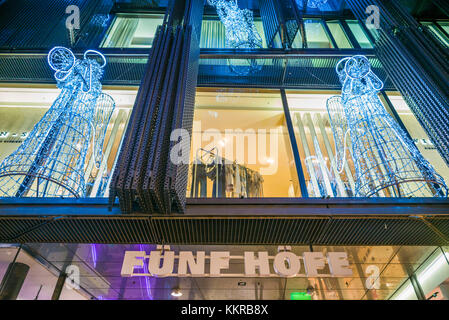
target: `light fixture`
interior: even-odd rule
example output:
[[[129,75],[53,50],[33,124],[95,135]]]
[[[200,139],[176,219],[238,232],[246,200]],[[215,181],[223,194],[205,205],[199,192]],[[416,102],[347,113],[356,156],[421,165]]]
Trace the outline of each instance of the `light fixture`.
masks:
[[[183,295],[179,288],[174,288],[171,293],[171,295],[175,297],[179,297]]]

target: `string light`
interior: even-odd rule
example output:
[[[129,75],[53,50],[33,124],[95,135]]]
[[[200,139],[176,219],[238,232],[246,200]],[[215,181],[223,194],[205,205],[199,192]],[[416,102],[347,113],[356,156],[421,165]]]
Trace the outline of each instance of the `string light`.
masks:
[[[253,49],[262,48],[262,39],[257,30],[254,23],[253,14],[249,9],[241,9],[238,7],[237,0],[208,0],[209,5],[215,6],[218,15],[225,28],[226,47],[240,49]],[[240,75],[246,75],[261,70],[262,64],[255,59],[235,59],[232,61],[228,60],[228,63],[232,71]]]
[[[307,6],[310,8],[321,8],[329,1],[325,0],[310,0],[307,2]]]
[[[337,65],[336,70],[342,85],[342,96],[338,96],[328,99],[327,106],[336,145],[336,168],[340,173],[344,165],[346,152],[346,134],[349,133],[353,160],[356,174],[356,180],[355,194],[362,197],[379,196],[406,197],[448,196],[448,190],[443,178],[437,174],[432,166],[421,154],[414,143],[387,111],[378,96],[378,92],[383,88],[383,83],[371,70],[371,66],[367,57],[358,55],[353,57],[342,59]]]
[[[97,168],[100,166],[104,139],[109,121],[115,106],[114,100],[109,96],[102,93],[100,80],[107,60],[100,52],[93,50],[87,50],[82,60],[76,58],[72,51],[63,47],[55,47],[49,53],[47,59],[50,68],[55,71],[54,75],[61,92],[50,108],[29,134],[17,150],[7,157],[0,165],[0,196],[7,197],[56,197],[67,196],[84,197],[86,190],[84,178],[85,158],[91,145],[92,157]],[[100,63],[92,56],[99,57]]]

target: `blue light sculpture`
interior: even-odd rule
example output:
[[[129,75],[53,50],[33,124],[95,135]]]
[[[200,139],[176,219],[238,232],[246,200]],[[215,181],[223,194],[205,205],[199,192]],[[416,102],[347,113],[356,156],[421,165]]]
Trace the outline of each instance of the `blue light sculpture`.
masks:
[[[253,49],[262,48],[262,39],[257,30],[254,24],[253,13],[247,9],[241,9],[238,7],[237,0],[208,0],[209,5],[215,6],[218,15],[225,28],[226,46],[230,48],[241,49]],[[235,61],[227,61],[232,71],[240,75],[246,75],[261,70],[262,66],[261,63],[254,59],[234,59]]]
[[[48,63],[55,72],[54,76],[61,91],[59,95],[50,108],[17,150],[7,157],[0,165],[0,197],[54,197],[69,196],[80,197],[84,196],[86,191],[84,178],[85,170],[85,160],[88,153],[93,157],[95,165],[99,168],[102,158],[103,144],[108,124],[115,107],[114,99],[102,92],[100,80],[106,63],[105,57],[97,51],[89,50],[84,53],[84,59],[79,61],[69,49],[62,47],[55,47],[48,53]],[[94,57],[88,59],[88,55],[95,55],[101,60],[100,64]]]
[[[447,197],[448,189],[442,177],[438,175],[430,164],[421,154],[413,142],[384,107],[377,94],[383,87],[383,83],[371,70],[370,63],[366,57],[359,55],[342,59],[337,65],[336,70],[342,85],[342,97],[338,96],[328,99],[327,106],[336,145],[336,162],[337,170],[341,173],[345,162],[347,137],[350,137],[352,156],[355,168],[355,195],[361,197],[379,196],[402,197],[415,197],[442,196]]]
[[[326,5],[328,1],[326,0],[308,0],[307,5],[308,7],[313,8],[321,8],[325,5]]]

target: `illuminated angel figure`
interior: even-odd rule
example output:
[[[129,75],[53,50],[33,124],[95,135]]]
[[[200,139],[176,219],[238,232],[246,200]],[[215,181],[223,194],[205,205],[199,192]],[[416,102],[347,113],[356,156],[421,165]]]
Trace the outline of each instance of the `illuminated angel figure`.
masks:
[[[225,28],[226,46],[230,48],[243,49],[253,49],[262,48],[262,39],[255,26],[252,12],[247,9],[241,9],[238,7],[237,0],[208,0],[209,5],[215,6],[218,15]],[[241,75],[245,75],[261,69],[261,64],[254,59],[240,59],[243,61],[228,61],[232,71]]]
[[[352,156],[355,168],[355,195],[361,197],[379,196],[394,197],[411,197],[446,196],[448,190],[442,177],[438,175],[430,164],[420,153],[414,143],[407,135],[384,107],[377,94],[383,87],[383,82],[371,71],[371,67],[367,58],[363,56],[356,56],[349,58],[344,58],[338,63],[336,70],[342,85],[342,96],[332,97],[326,102],[336,145],[336,163],[337,169],[341,174],[345,162],[346,154],[346,137],[350,137]]]
[[[77,59],[69,49],[61,47],[55,47],[48,53],[48,63],[55,72],[58,87],[62,90],[50,108],[17,150],[5,159],[0,165],[0,197],[45,197],[68,196],[81,197],[85,195],[85,161],[90,144],[95,165],[99,168],[102,158],[102,148],[108,124],[115,106],[113,99],[109,96],[101,92],[101,85],[100,81],[106,62],[105,57],[97,51],[89,50],[85,52],[83,60]],[[100,64],[96,58],[101,59]]]

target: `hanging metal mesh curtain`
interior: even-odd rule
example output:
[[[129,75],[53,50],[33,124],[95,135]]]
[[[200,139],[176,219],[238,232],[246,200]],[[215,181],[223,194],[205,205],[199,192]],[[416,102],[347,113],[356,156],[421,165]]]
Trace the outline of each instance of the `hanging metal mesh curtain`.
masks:
[[[103,144],[108,123],[115,106],[113,99],[109,96],[101,92],[101,85],[100,81],[106,61],[103,55],[97,51],[89,50],[85,52],[83,60],[76,59],[73,53],[68,49],[61,47],[56,47],[48,53],[48,62],[51,68],[55,71],[54,75],[61,92],[50,108],[17,150],[5,159],[0,165],[0,197],[52,197],[69,196],[80,197],[84,196],[86,190],[84,176],[85,159],[90,149],[98,168],[101,161]],[[97,55],[102,60],[101,64],[94,58],[89,56]]]
[[[365,197],[375,196],[398,197],[414,197],[447,196],[447,187],[442,177],[438,175],[430,164],[421,154],[413,142],[384,107],[377,94],[383,87],[383,83],[371,70],[371,66],[367,58],[363,56],[356,56],[349,58],[344,58],[337,65],[336,70],[342,85],[342,96],[332,97],[326,102],[336,145],[336,162],[337,170],[341,172],[345,161],[346,150],[346,142],[350,143],[350,148],[354,163],[356,175],[356,196]]]

